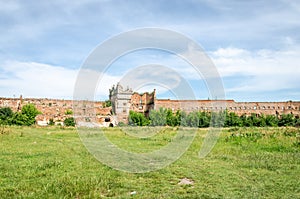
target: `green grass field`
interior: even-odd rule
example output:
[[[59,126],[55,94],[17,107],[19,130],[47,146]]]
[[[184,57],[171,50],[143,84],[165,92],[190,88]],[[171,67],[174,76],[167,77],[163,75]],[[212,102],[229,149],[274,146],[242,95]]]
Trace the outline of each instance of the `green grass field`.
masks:
[[[217,143],[209,155],[203,159],[198,158],[198,153],[207,130],[199,129],[193,142],[183,156],[172,164],[160,170],[141,174],[135,174],[114,170],[102,164],[91,155],[83,145],[75,128],[69,128],[49,127],[45,128],[31,127],[0,127],[0,198],[300,198],[300,130],[295,128],[238,128],[224,129]],[[166,128],[151,138],[134,138],[122,132],[117,128],[105,129],[108,138],[121,148],[134,152],[143,153],[157,149],[171,141],[175,133],[173,128]],[[182,178],[187,178],[193,181],[193,185],[182,185],[178,184]]]

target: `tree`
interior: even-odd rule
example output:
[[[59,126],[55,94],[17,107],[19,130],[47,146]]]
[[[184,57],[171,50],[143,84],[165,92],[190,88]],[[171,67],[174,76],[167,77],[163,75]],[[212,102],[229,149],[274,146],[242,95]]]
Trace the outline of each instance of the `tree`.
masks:
[[[0,108],[0,124],[9,125],[12,123],[12,119],[14,114],[12,110],[10,109],[12,108],[6,107],[2,107],[4,108]]]
[[[32,104],[27,104],[22,107],[21,114],[26,116],[26,117],[22,117],[25,118],[27,117],[27,120],[25,121],[25,125],[28,125],[29,126],[35,123],[35,117],[42,112],[38,111],[36,107]]]
[[[267,115],[265,119],[266,125],[269,126],[274,127],[278,126],[278,118],[276,116],[272,115]]]
[[[300,127],[300,118],[298,117],[296,118],[295,119],[294,126],[296,127]]]
[[[151,121],[151,125],[156,126],[165,126],[166,124],[166,120],[167,114],[166,109],[162,108],[160,108],[160,109],[156,111],[157,110],[151,110],[149,116]]]
[[[199,123],[198,127],[202,127],[206,128],[204,127],[209,127],[211,118],[211,114],[207,112],[198,112],[199,118]]]
[[[226,112],[226,116],[225,123],[224,125],[228,127],[235,126],[241,126],[243,125],[243,121],[242,120],[236,113],[232,112],[231,112],[228,114],[227,110]]]
[[[186,112],[179,110],[177,110],[175,114],[177,126],[179,125],[181,126],[185,126],[189,125],[187,123],[187,116]]]
[[[27,115],[23,114],[20,112],[15,112],[12,119],[12,124],[22,126],[27,125],[25,126],[30,126],[31,124]]]
[[[178,120],[178,116],[177,118],[178,115],[174,115],[171,109],[167,109],[166,112],[166,124],[170,126],[177,126],[179,122]]]
[[[278,122],[278,126],[290,126],[294,125],[294,116],[291,114],[282,114]]]
[[[199,117],[198,112],[194,111],[192,112],[190,112],[187,117],[187,122],[188,126],[193,127],[198,127],[199,125]]]
[[[225,122],[226,116],[226,112],[221,111],[219,112],[212,112],[211,115],[211,125],[214,127],[223,127]]]
[[[68,117],[70,118],[66,118],[64,121],[64,125],[67,126],[75,126],[76,122],[75,124],[75,119],[73,117]]]
[[[145,115],[141,113],[135,112],[131,110],[129,113],[129,124],[134,125],[141,126],[145,126],[149,124],[149,120],[145,117]]]
[[[40,113],[33,104],[27,104],[23,106],[21,112],[18,112],[14,113],[11,123],[17,125],[24,125],[29,126],[35,123],[35,117]]]

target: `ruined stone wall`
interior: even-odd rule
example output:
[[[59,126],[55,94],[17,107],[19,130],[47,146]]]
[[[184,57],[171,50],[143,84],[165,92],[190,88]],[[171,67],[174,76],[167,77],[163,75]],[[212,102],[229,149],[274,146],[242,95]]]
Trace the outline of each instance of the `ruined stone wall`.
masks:
[[[293,114],[296,116],[300,117],[300,101],[274,102],[236,102],[233,100],[180,100],[156,99],[155,90],[151,93],[142,93],[144,94],[133,93],[129,99],[127,97],[123,99],[121,94],[115,101],[115,105],[119,111],[114,116],[112,113],[112,108],[110,107],[103,108],[103,102],[85,101],[78,101],[54,99],[13,98],[0,98],[0,107],[9,107],[14,111],[20,111],[25,104],[34,104],[38,110],[43,113],[36,117],[37,122],[42,121],[47,124],[51,118],[56,122],[63,121],[68,117],[73,117],[73,114],[70,115],[66,114],[67,110],[71,110],[74,114],[77,120],[84,122],[93,122],[107,125],[111,123],[116,124],[121,121],[127,124],[128,120],[129,110],[143,113],[148,116],[149,111],[153,109],[157,110],[160,108],[168,108],[175,112],[178,110],[182,110],[188,113],[194,111],[218,111],[227,110],[230,112],[234,112],[240,115],[244,114],[249,115],[252,113],[258,114],[271,115]]]
[[[295,102],[291,101],[286,101],[288,102],[238,102],[228,103],[227,106],[228,111],[238,113],[236,114],[240,115],[244,114],[249,115],[253,113],[260,115],[262,114],[267,115],[275,115],[290,114],[288,113],[293,114],[297,116],[300,116],[300,103],[299,101]]]
[[[249,115],[253,113],[260,115],[262,114],[267,115],[278,115],[290,113],[300,117],[300,101],[295,102],[291,101],[283,102],[236,102],[233,100],[179,100],[159,99],[155,100],[155,110],[158,110],[160,107],[165,108],[169,108],[173,111],[182,110],[188,113],[194,111],[221,111],[226,109],[230,112],[234,112],[240,115],[244,114]]]
[[[103,118],[100,116],[107,116],[111,115],[111,107],[103,108],[103,102],[97,101],[99,102],[89,101],[75,101],[71,100],[51,99],[43,98],[39,99],[33,98],[24,98],[0,98],[0,107],[10,107],[14,111],[21,111],[22,107],[27,104],[34,104],[36,107],[42,114],[38,115],[36,118],[37,121],[44,121],[47,123],[52,118],[55,122],[64,121],[65,118],[69,117],[73,117],[74,115],[79,118],[81,117],[86,119],[93,120],[99,120],[99,118]],[[67,111],[72,111],[74,114],[67,114]],[[95,115],[97,116],[95,119]]]
[[[140,112],[146,114],[144,115],[148,116],[150,110],[154,109],[155,98],[156,98],[155,90],[151,93],[146,92],[142,94],[136,93],[136,92],[132,94],[131,99],[131,103],[130,110],[132,110],[136,112]]]

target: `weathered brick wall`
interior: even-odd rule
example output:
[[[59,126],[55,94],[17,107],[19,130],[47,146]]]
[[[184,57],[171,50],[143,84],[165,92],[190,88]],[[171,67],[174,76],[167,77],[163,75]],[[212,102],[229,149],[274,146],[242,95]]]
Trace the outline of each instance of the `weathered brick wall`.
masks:
[[[155,95],[155,90],[151,93],[146,92],[141,94],[137,93],[136,92],[132,94],[131,99],[131,103],[130,110],[137,112],[146,113],[144,114],[148,115],[149,111],[153,109],[154,109]]]
[[[36,107],[42,114],[37,116],[37,121],[45,121],[49,122],[50,119],[53,119],[55,121],[64,121],[65,118],[70,117],[74,115],[77,117],[88,118],[96,120],[95,116],[105,116],[111,114],[111,107],[103,108],[103,102],[97,101],[99,102],[87,101],[74,101],[74,105],[72,100],[51,99],[43,98],[45,99],[25,98],[0,98],[0,107],[10,107],[14,111],[21,111],[22,106],[30,103],[35,105]],[[73,114],[66,115],[67,110],[73,111]]]
[[[131,97],[129,109],[147,114],[153,109],[158,110],[160,107],[165,108],[169,108],[174,111],[182,110],[188,113],[194,111],[216,111],[227,110],[230,112],[234,112],[240,115],[244,114],[249,115],[252,113],[270,115],[278,115],[291,113],[296,116],[300,116],[300,102],[289,101],[285,102],[236,102],[233,100],[180,100],[156,99],[155,90],[151,93],[142,93],[144,94],[133,93]],[[98,123],[105,123],[105,118],[110,118],[110,121],[115,125],[117,121],[127,122],[128,116],[128,109],[124,114],[112,116],[112,108],[110,107],[103,108],[103,102],[62,100],[58,99],[53,99],[13,98],[0,98],[0,107],[9,107],[14,111],[21,111],[22,106],[30,103],[35,105],[42,113],[36,117],[37,121],[42,121],[49,122],[50,118],[56,121],[64,121],[65,118],[74,116],[65,114],[67,110],[72,110],[77,119],[81,121],[92,121]]]
[[[161,107],[165,108],[169,108],[175,111],[179,110],[183,110],[187,112],[198,111],[219,111],[227,109],[230,112],[234,112],[240,115],[247,114],[245,115],[250,115],[251,113],[269,115],[278,115],[290,113],[300,117],[300,101],[295,102],[291,101],[283,102],[236,102],[233,100],[179,100],[159,99],[155,100],[155,109],[157,110]]]

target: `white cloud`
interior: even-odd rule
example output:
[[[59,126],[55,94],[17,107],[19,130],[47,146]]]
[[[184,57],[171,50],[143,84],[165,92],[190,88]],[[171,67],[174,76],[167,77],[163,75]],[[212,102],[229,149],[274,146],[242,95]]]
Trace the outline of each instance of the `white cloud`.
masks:
[[[19,95],[21,94],[25,97],[68,97],[72,96],[74,82],[77,72],[77,70],[68,69],[66,68],[33,62],[6,61],[1,67],[1,69],[5,77],[0,78],[1,90],[2,95],[10,97],[14,95]]]
[[[295,47],[288,49],[279,50],[279,51],[263,49],[251,52],[247,50],[229,47],[231,48],[222,48],[210,53],[210,54],[222,77],[248,77],[252,80],[248,81],[241,79],[240,83],[236,85],[231,85],[229,91],[271,91],[285,89],[292,89],[299,88],[300,60],[300,52],[299,48]]]
[[[24,97],[53,98],[57,98],[72,99],[75,84],[78,73],[78,69],[69,69],[64,67],[32,62],[7,61],[0,66],[1,75],[0,78],[0,90],[1,96],[11,97],[21,95],[21,93]],[[114,82],[118,81],[118,77],[105,74],[101,76],[102,78],[100,84],[95,95],[107,98],[108,94],[108,90]],[[100,76],[100,74],[97,74],[95,71],[89,74]],[[87,76],[86,79],[87,80],[92,76]]]

